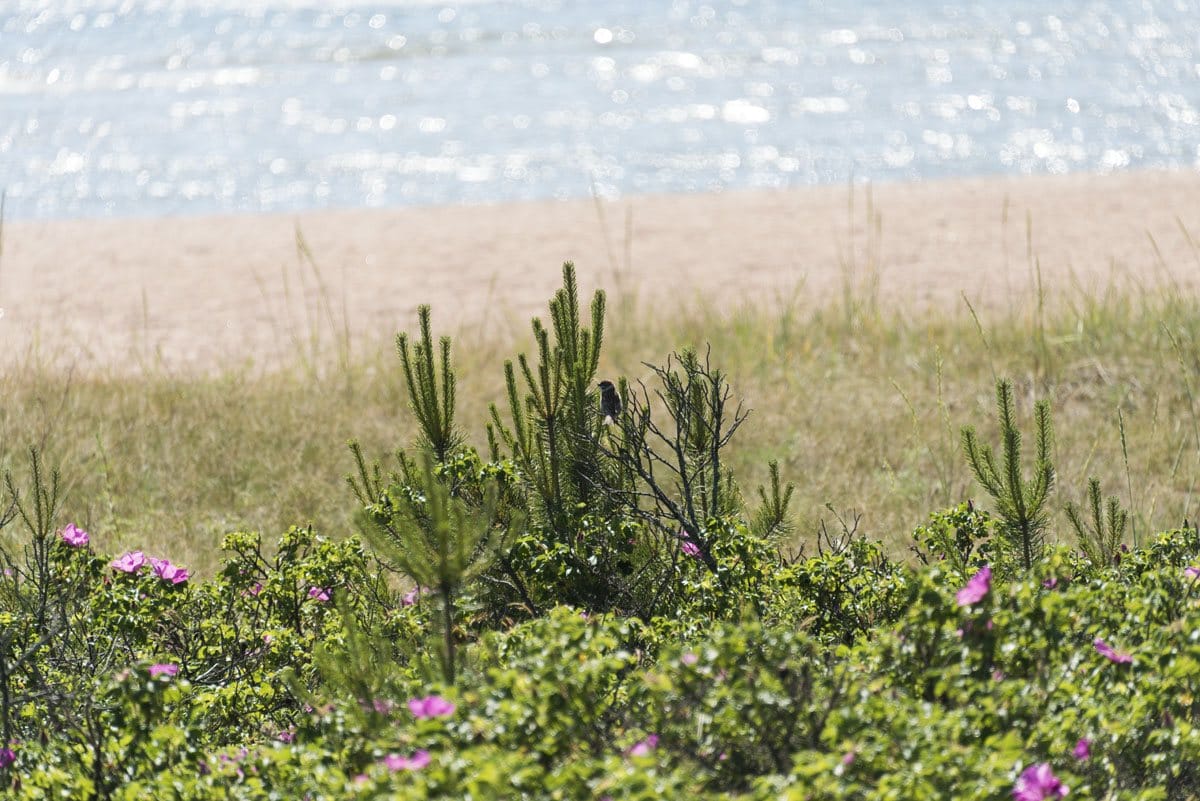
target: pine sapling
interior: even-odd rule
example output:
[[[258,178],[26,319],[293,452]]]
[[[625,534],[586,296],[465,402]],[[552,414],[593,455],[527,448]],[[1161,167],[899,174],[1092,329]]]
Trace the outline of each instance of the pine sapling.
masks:
[[[761,503],[752,518],[752,529],[757,536],[764,538],[785,537],[792,532],[793,526],[788,517],[788,510],[796,486],[789,482],[784,488],[781,482],[778,462],[772,459],[769,463],[770,488],[761,485],[757,488]]]
[[[441,601],[442,660],[446,681],[453,682],[457,672],[454,626],[457,597],[464,585],[489,568],[507,538],[493,524],[498,492],[494,483],[487,487],[481,510],[471,509],[461,499],[453,497],[449,488],[438,476],[430,456],[426,455],[418,476],[420,483],[394,487],[385,493],[379,502],[366,507],[361,526],[366,540],[389,562],[418,585],[432,588]]]
[[[1054,482],[1054,470],[1050,455],[1053,438],[1049,405],[1044,399],[1035,403],[1035,441],[1036,455],[1031,480],[1024,478],[1021,462],[1021,435],[1016,426],[1011,382],[1005,379],[996,383],[997,410],[1001,433],[1002,463],[998,466],[991,446],[979,444],[975,428],[968,425],[962,429],[962,443],[965,455],[977,481],[992,498],[1000,518],[1000,532],[1006,543],[1018,552],[1022,568],[1027,572],[1041,555],[1048,521],[1046,502]]]
[[[531,323],[536,347],[536,359],[520,354],[515,365],[510,361],[505,363],[508,421],[503,421],[498,406],[491,406],[488,439],[493,458],[500,456],[501,444],[509,451],[532,492],[536,509],[550,531],[565,537],[573,528],[581,510],[594,510],[598,487],[602,485],[597,458],[596,429],[598,425],[595,383],[603,334],[605,294],[597,290],[590,307],[591,319],[586,323],[582,318],[574,266],[568,262],[563,266],[563,284],[550,303],[550,328],[535,318]]]
[[[463,440],[454,423],[455,405],[455,376],[451,361],[451,339],[444,336],[439,341],[440,378],[435,367],[433,338],[431,332],[431,307],[423,304],[419,309],[420,342],[410,344],[407,334],[402,333],[397,336],[397,351],[402,363],[411,406],[420,426],[423,445],[439,463],[446,463]]]
[[[1119,499],[1112,495],[1102,507],[1100,482],[1094,477],[1089,477],[1087,503],[1090,519],[1085,521],[1074,503],[1067,503],[1066,514],[1076,533],[1079,545],[1089,560],[1098,565],[1112,565],[1123,539],[1128,521],[1128,512],[1122,508]]]

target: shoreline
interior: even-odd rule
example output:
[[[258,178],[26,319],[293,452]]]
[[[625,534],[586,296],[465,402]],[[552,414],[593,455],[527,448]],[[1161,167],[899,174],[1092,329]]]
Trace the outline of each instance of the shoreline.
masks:
[[[385,339],[412,326],[419,303],[432,303],[436,331],[522,330],[560,284],[562,261],[575,261],[584,292],[604,287],[613,302],[622,290],[635,290],[642,301],[756,303],[799,291],[809,305],[839,299],[849,281],[858,291],[876,291],[881,304],[917,313],[967,297],[980,309],[1019,307],[1031,297],[1035,266],[1049,292],[1073,285],[1095,294],[1112,282],[1150,289],[1172,286],[1191,292],[1200,286],[1200,171],[1191,170],[967,179],[629,197],[611,201],[578,200],[308,212],[294,214],[5,222],[0,264],[0,369],[36,349],[59,366],[124,368],[145,360],[174,369],[214,370],[231,363],[280,364],[311,338]]]

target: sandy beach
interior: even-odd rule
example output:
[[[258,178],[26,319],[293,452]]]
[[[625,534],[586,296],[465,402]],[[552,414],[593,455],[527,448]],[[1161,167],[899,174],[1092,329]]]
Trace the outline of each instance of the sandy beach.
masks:
[[[23,358],[36,347],[44,359],[79,368],[161,364],[173,369],[212,369],[233,362],[268,366],[290,353],[314,331],[346,330],[354,339],[385,337],[411,326],[418,304],[432,303],[438,330],[479,330],[525,324],[559,284],[562,261],[575,261],[585,288],[634,289],[657,309],[692,302],[699,296],[758,303],[799,288],[806,303],[821,304],[840,294],[849,271],[861,282],[876,263],[882,303],[917,314],[939,304],[962,304],[962,293],[982,307],[1029,303],[1031,275],[1027,241],[1051,291],[1076,286],[1097,292],[1113,280],[1133,286],[1172,283],[1193,291],[1200,281],[1200,210],[1200,173],[1191,171],[962,180],[873,186],[868,196],[879,226],[873,234],[866,186],[695,195],[641,196],[598,204],[590,200],[480,206],[315,212],[291,215],[5,223],[0,269],[0,363]],[[311,262],[299,252],[297,231],[306,243]]]

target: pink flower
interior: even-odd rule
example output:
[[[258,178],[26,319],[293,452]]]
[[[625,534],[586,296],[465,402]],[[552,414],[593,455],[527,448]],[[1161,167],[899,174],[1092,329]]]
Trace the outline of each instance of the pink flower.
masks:
[[[111,563],[111,567],[119,571],[131,574],[138,572],[146,563],[147,559],[144,553],[140,551],[131,551],[123,555]]]
[[[640,741],[626,751],[626,755],[634,757],[639,757],[646,756],[655,750],[659,741],[659,736],[652,734]]]
[[[73,523],[69,523],[61,533],[62,540],[68,545],[75,547],[86,547],[89,543],[89,534],[85,531],[76,527]]]
[[[686,652],[681,656],[680,660],[682,664],[690,666],[695,664],[700,660],[697,654],[690,652]]]
[[[977,603],[985,597],[990,590],[991,571],[989,566],[984,565],[955,596],[958,606],[969,606]]]
[[[702,558],[702,552],[698,544],[692,539],[688,531],[682,529],[675,535],[681,542],[680,548],[683,554],[692,558]]]
[[[447,717],[454,714],[456,707],[453,703],[437,695],[432,695],[422,698],[411,699],[406,703],[412,714],[418,719],[441,717]]]
[[[295,733],[290,730],[283,730],[278,733],[277,738],[280,742],[287,744],[293,742],[295,738]]]
[[[16,754],[11,748],[5,747],[0,749],[0,770],[9,768],[16,761]]]
[[[177,675],[179,669],[178,665],[169,663],[157,663],[150,666],[149,671],[151,678],[155,678],[161,675],[165,675],[169,677],[173,677]]]
[[[330,600],[330,589],[314,586],[309,589],[308,593],[308,597],[322,602],[326,602]]]
[[[1090,759],[1090,747],[1091,741],[1086,738],[1080,738],[1077,742],[1073,749],[1072,754],[1077,760],[1084,761]]]
[[[1058,581],[1057,577],[1050,577],[1042,581],[1042,586],[1047,589],[1053,589],[1057,587]]]
[[[167,559],[151,559],[152,571],[155,576],[166,582],[173,584],[179,584],[188,580],[189,576],[188,571],[181,567],[173,565]]]
[[[402,596],[402,606],[410,606],[415,605],[421,595],[430,590],[427,588],[417,586]]]
[[[261,581],[256,581],[254,585],[247,590],[246,590],[245,594],[250,597],[256,597],[262,592],[263,588]]]
[[[1066,797],[1069,789],[1054,775],[1050,766],[1044,762],[1026,768],[1019,777],[1013,789],[1013,794],[1015,801],[1043,801],[1047,799],[1058,799]]]
[[[410,756],[401,756],[397,754],[390,754],[383,758],[382,763],[391,771],[410,771],[422,769],[430,763],[431,757],[429,751],[421,749],[415,752]]]
[[[1200,567],[1196,566],[1190,566],[1184,569],[1184,576],[1189,579],[1195,579],[1200,578]]]
[[[1119,652],[1114,649],[1110,646],[1101,638],[1097,637],[1094,641],[1094,647],[1097,652],[1112,662],[1118,664],[1129,664],[1133,662],[1132,654]]]

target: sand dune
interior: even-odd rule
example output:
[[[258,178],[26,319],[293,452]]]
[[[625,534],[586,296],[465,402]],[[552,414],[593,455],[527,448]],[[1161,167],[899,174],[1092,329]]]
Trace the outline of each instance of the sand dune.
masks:
[[[354,338],[384,336],[411,326],[418,303],[433,303],[438,329],[506,327],[540,310],[559,281],[562,261],[574,260],[586,288],[631,289],[667,308],[702,295],[755,302],[801,287],[806,302],[821,303],[839,294],[849,270],[865,281],[874,258],[882,302],[916,313],[940,303],[961,303],[961,292],[981,306],[1028,303],[1031,279],[1026,220],[1032,221],[1029,244],[1047,286],[1097,290],[1113,279],[1134,285],[1171,283],[1192,291],[1200,281],[1200,255],[1188,237],[1200,242],[1200,173],[1196,172],[1148,172],[1117,175],[979,179],[882,185],[870,189],[870,207],[880,223],[876,234],[868,216],[868,190],[848,186],[699,195],[635,197],[598,205],[590,200],[481,206],[313,212],[291,215],[7,223],[0,266],[0,362],[18,359],[35,347],[64,365],[134,367],[148,359],[179,369],[211,369],[232,362],[268,365],[296,350],[295,338],[344,326]],[[296,231],[301,232],[315,267],[298,253]]]

